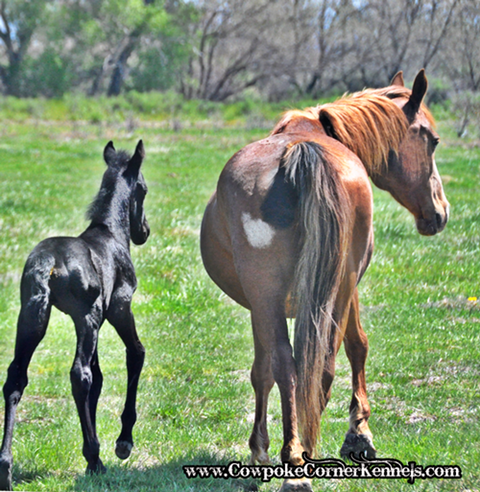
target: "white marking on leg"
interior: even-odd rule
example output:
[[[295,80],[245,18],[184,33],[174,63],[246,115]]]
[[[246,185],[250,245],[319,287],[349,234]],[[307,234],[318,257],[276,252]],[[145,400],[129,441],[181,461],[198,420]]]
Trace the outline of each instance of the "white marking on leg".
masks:
[[[274,228],[267,223],[260,219],[253,219],[249,213],[242,213],[242,222],[248,241],[252,247],[261,249],[266,248],[270,245],[275,234]]]

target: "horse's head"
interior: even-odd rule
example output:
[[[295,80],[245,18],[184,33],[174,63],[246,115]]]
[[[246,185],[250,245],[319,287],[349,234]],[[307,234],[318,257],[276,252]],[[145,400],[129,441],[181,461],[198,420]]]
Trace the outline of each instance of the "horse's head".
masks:
[[[145,152],[142,140],[140,140],[137,145],[135,152],[129,162],[128,168],[137,178],[134,182],[130,199],[130,235],[134,244],[139,245],[144,244],[148,239],[150,232],[149,226],[144,209],[144,200],[148,190],[146,183],[140,168],[145,155]]]
[[[420,70],[416,78],[410,95],[398,98],[398,94],[405,94],[401,91],[391,98],[403,111],[409,122],[408,130],[399,147],[398,152],[390,152],[387,169],[382,173],[372,177],[375,184],[380,188],[388,191],[402,205],[414,215],[418,232],[423,235],[434,235],[443,230],[447,222],[449,213],[449,204],[444,193],[440,176],[435,163],[435,150],[440,138],[433,128],[433,119],[422,103],[427,89],[427,81],[424,70]],[[396,87],[404,87],[403,76],[401,72],[394,77],[391,84],[393,95]]]
[[[146,242],[150,233],[150,229],[144,211],[144,200],[147,193],[147,188],[145,180],[141,171],[141,166],[146,153],[141,139],[137,145],[134,154],[129,158],[125,153],[121,151],[117,153],[111,140],[104,149],[104,159],[116,178],[121,180],[123,184],[117,188],[122,189],[123,200],[128,203],[128,208],[130,233],[130,237],[134,244],[140,245]]]

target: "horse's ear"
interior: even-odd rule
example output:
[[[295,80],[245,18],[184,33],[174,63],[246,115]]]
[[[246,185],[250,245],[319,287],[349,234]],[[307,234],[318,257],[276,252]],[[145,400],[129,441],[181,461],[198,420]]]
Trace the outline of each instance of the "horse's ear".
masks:
[[[128,164],[127,171],[133,175],[138,175],[141,165],[145,156],[145,151],[142,139],[137,144],[135,151]]]
[[[111,165],[115,158],[116,151],[115,149],[112,141],[109,141],[104,149],[103,153],[104,159],[108,167]]]
[[[390,85],[393,86],[398,86],[405,87],[405,85],[402,71],[399,71],[393,78],[391,81]]]
[[[416,114],[420,107],[427,91],[428,86],[428,82],[425,74],[425,70],[421,69],[415,78],[413,86],[411,95],[409,99],[408,106],[408,111],[412,114]]]
[[[331,120],[330,116],[327,111],[323,110],[320,110],[319,116],[319,120],[328,136],[336,139],[337,138],[334,126]]]

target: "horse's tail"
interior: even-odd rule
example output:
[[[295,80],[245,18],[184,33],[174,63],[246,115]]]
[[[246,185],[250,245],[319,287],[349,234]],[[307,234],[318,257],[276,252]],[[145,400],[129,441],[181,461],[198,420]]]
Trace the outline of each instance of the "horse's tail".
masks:
[[[55,265],[55,258],[51,253],[40,251],[37,248],[43,243],[40,243],[30,254],[25,264],[21,280],[21,299],[22,305],[33,304],[37,305],[39,309],[46,310],[50,302],[51,290],[51,280]]]
[[[298,418],[304,447],[310,453],[314,452],[319,429],[321,413],[326,403],[322,382],[325,359],[334,348],[333,342],[336,326],[334,319],[334,307],[346,259],[347,226],[348,220],[345,212],[347,197],[336,170],[332,164],[332,154],[319,144],[312,142],[300,142],[291,146],[284,155],[283,162],[287,179],[294,185],[299,197],[299,230],[301,237],[301,251],[296,268],[293,292],[293,299],[296,309],[294,348],[297,371],[297,387],[296,391]]]

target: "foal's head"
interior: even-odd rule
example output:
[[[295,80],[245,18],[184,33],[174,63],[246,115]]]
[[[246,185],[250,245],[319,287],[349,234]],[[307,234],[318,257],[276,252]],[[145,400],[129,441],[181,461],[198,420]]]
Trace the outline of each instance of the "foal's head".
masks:
[[[145,155],[143,143],[140,139],[132,157],[121,151],[117,152],[114,147],[111,141],[106,145],[104,152],[104,158],[108,168],[106,175],[110,172],[113,173],[111,177],[115,180],[117,193],[122,194],[123,199],[127,200],[129,205],[128,212],[129,231],[131,240],[138,245],[144,244],[148,238],[150,230],[144,211],[144,200],[147,193],[147,188],[145,180],[141,171],[141,165]],[[114,210],[109,213],[115,213]]]
[[[397,152],[390,152],[386,172],[371,177],[377,186],[390,192],[394,198],[414,215],[418,232],[423,235],[433,235],[443,230],[448,220],[449,204],[444,193],[441,180],[435,162],[435,150],[440,138],[433,128],[434,122],[432,117],[424,105],[423,101],[427,88],[427,81],[424,70],[420,70],[415,80],[412,91],[405,88],[401,72],[394,77],[390,87],[384,89],[385,95],[393,101],[404,113],[408,121],[409,126],[406,134],[401,142]]]

